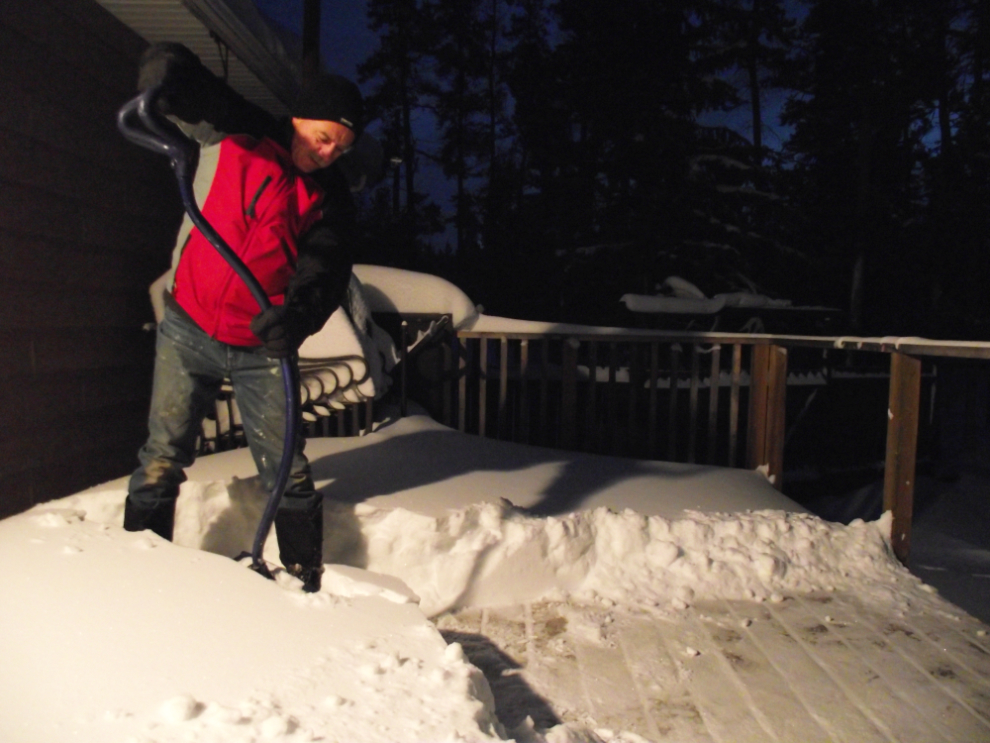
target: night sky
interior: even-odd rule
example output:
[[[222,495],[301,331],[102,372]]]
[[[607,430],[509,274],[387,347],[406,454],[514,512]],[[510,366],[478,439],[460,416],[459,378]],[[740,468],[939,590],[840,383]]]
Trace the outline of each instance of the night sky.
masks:
[[[332,0],[323,0],[321,7],[321,57],[327,70],[355,79],[357,65],[371,53],[375,44],[375,35],[367,28],[366,5],[362,0],[343,2]],[[255,5],[268,17],[297,34],[301,34],[303,11],[303,0],[254,0]]]

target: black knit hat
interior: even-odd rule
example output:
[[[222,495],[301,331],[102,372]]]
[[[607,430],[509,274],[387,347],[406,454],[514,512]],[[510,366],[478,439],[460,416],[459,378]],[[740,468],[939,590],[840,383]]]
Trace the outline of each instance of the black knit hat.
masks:
[[[297,118],[330,121],[339,123],[353,130],[359,136],[364,125],[363,114],[364,107],[361,92],[353,82],[339,75],[324,73],[305,82],[291,110],[292,115]]]

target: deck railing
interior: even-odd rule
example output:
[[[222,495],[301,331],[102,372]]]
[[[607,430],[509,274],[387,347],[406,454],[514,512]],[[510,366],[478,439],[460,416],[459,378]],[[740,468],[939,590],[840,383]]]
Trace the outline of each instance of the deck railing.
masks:
[[[494,332],[458,331],[418,362],[420,374],[431,381],[416,395],[441,422],[465,432],[503,440],[590,452],[761,469],[778,489],[782,484],[789,404],[799,406],[844,369],[878,372],[872,376],[889,379],[887,392],[883,508],[893,512],[892,547],[905,564],[908,558],[919,431],[922,421],[922,377],[932,377],[937,359],[990,359],[990,343],[898,338],[829,337],[600,329],[580,332]],[[829,436],[843,437],[844,431],[832,431]]]
[[[778,489],[783,484],[785,444],[817,393],[844,378],[881,380],[886,386],[886,400],[856,401],[859,406],[825,434],[823,447],[853,432],[842,427],[872,427],[882,438],[878,455],[883,461],[883,508],[893,513],[891,540],[894,552],[903,563],[908,561],[919,436],[932,417],[937,361],[949,359],[990,361],[990,343],[891,337],[873,338],[557,328],[546,332],[449,332],[417,345],[412,355],[407,352],[412,334],[404,321],[399,332],[403,358],[394,381],[403,416],[410,398],[425,406],[434,418],[465,433],[568,450],[762,470]],[[336,412],[311,405],[303,411],[306,436],[357,436],[373,430],[376,406],[369,400]],[[245,445],[230,393],[218,399],[215,418],[205,423],[201,454]],[[922,405],[923,381],[927,379],[927,405]]]

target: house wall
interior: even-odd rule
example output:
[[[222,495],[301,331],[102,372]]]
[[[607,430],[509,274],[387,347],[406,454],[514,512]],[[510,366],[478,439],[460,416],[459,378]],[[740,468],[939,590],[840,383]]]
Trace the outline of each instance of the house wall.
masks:
[[[155,335],[141,327],[153,320],[146,287],[166,267],[181,211],[174,180],[166,160],[128,143],[116,130],[115,111],[135,93],[137,60],[146,42],[91,0],[3,0],[0,4],[0,380],[0,518],[130,472],[136,464],[136,451],[145,438]]]

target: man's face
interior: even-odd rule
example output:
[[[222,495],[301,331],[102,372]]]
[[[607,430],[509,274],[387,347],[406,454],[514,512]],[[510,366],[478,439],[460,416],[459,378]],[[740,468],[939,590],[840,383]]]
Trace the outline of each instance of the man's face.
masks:
[[[353,146],[356,137],[355,133],[347,127],[336,122],[307,119],[293,118],[294,133],[291,145],[291,156],[294,164],[302,173],[309,173],[328,166]]]

